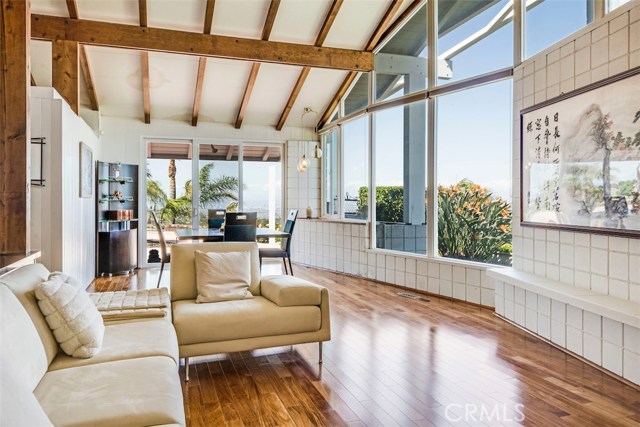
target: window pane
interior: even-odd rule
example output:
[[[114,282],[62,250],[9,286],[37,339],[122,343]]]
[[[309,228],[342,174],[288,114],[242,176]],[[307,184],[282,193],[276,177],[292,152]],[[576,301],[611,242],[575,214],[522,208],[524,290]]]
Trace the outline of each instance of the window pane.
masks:
[[[343,146],[343,170],[344,188],[343,207],[344,217],[348,219],[361,219],[366,220],[369,216],[365,206],[359,203],[359,195],[364,192],[366,193],[368,184],[368,172],[367,168],[368,160],[368,119],[366,115],[357,119],[344,124],[342,128]]]
[[[438,198],[438,250],[440,256],[500,264],[510,264],[511,252],[511,195],[512,97],[511,80],[506,80],[438,97],[437,102],[437,166]]]
[[[345,116],[357,111],[364,109],[368,104],[368,73],[362,73],[357,78],[356,82],[347,96],[344,101],[344,114]]]
[[[238,146],[221,144],[200,144],[199,176],[200,190],[199,204],[200,216],[199,222],[202,227],[207,226],[208,214],[208,209],[225,209],[233,211],[238,210],[239,188],[238,170],[239,166],[238,157]]]
[[[243,183],[242,187],[243,195],[243,211],[256,211],[258,215],[258,225],[274,229],[279,228],[282,224],[281,220],[282,190],[281,147],[273,145],[255,145],[244,144],[243,149]]]
[[[375,56],[376,84],[375,94],[377,101],[396,98],[400,96],[425,89],[427,76],[427,28],[426,5],[419,9],[415,15],[389,40]]]
[[[324,194],[323,198],[324,202],[324,215],[339,215],[338,196],[339,198],[338,181],[338,129],[323,135],[324,155]]]
[[[629,2],[631,0],[608,0],[608,9],[607,7],[608,12],[610,12],[615,9]]]
[[[528,7],[525,16],[525,59],[532,56],[585,26],[592,20],[589,11],[591,0],[543,0],[545,1],[533,2],[532,6]]]
[[[374,113],[375,167],[375,177],[376,247],[406,252],[426,254],[426,210],[425,206],[426,194],[426,101],[421,101],[404,106],[396,107]],[[367,203],[366,193],[361,199],[361,203]]]
[[[438,7],[438,83],[442,84],[475,76],[511,66],[513,62],[513,2],[509,0],[502,0],[495,2],[465,0],[461,1],[439,0]],[[487,3],[496,3],[487,9]]]

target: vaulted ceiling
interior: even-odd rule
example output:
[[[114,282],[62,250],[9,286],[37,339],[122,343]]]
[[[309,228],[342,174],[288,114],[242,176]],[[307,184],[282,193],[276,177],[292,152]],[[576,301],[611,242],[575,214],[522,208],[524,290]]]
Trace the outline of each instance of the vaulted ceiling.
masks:
[[[215,57],[202,58],[198,56],[157,51],[144,51],[87,44],[79,52],[85,79],[80,78],[80,104],[87,108],[98,107],[102,115],[135,118],[147,121],[158,119],[185,121],[194,124],[208,122],[226,123],[239,127],[243,124],[277,126],[300,126],[304,107],[317,111],[319,121],[336,96],[357,73],[351,70],[282,64],[275,61],[263,62]],[[250,39],[365,51],[371,51],[384,31],[405,12],[418,4],[413,0],[132,0],[32,0],[31,14],[114,23]],[[32,74],[37,86],[52,86],[52,49],[50,41],[33,40],[31,47]],[[314,126],[307,115],[303,126]]]

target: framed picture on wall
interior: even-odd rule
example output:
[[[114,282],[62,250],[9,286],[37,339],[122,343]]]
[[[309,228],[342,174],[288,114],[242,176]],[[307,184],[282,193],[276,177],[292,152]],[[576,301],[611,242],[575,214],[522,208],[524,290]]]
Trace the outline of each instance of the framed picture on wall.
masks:
[[[79,149],[80,156],[79,157],[79,168],[80,176],[79,182],[80,198],[90,198],[93,194],[93,156],[91,148],[83,142],[80,142]]]
[[[521,168],[520,172],[521,196],[521,225],[534,226],[627,235],[640,237],[640,67],[522,110],[520,116]]]

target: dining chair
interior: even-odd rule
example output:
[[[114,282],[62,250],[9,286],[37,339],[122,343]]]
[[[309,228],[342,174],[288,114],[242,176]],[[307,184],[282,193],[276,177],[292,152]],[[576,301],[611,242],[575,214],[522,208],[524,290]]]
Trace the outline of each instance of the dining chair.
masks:
[[[220,229],[225,219],[226,210],[222,209],[208,209],[208,228],[212,228],[216,229]]]
[[[162,228],[160,225],[154,212],[150,211],[151,215],[157,231],[160,246],[161,266],[157,286],[158,289],[159,287],[165,264],[170,262],[170,253],[168,253],[166,241],[164,236]]]
[[[283,231],[289,233],[289,237],[285,237],[281,239],[281,244],[279,248],[275,247],[269,247],[259,248],[259,252],[260,266],[262,263],[262,258],[282,258],[285,270],[285,274],[291,274],[293,277],[293,273],[290,256],[290,252],[292,236],[295,224],[297,218],[298,210],[293,209],[289,211],[283,230]],[[287,270],[287,259],[289,263],[289,267]]]
[[[257,212],[227,212],[225,218],[223,237],[223,241],[256,241],[257,225]]]

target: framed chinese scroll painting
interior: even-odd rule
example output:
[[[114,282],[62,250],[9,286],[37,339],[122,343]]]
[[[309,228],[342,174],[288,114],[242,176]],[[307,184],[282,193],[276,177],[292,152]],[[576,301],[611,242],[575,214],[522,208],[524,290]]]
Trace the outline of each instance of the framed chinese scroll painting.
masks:
[[[628,235],[640,237],[640,67],[526,109],[520,113],[521,151],[521,222],[522,226],[535,226]]]

